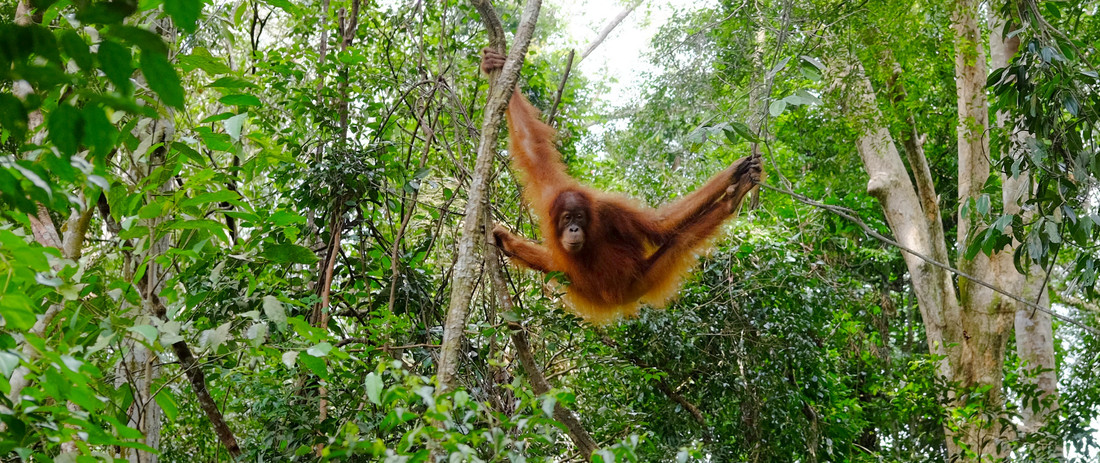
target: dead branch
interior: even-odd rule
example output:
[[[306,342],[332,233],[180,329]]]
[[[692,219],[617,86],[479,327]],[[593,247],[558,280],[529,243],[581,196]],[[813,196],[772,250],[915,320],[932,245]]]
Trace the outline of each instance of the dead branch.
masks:
[[[587,57],[590,53],[604,41],[613,29],[619,25],[634,9],[642,3],[642,0],[639,0],[626,7],[606,25],[593,42],[589,44],[581,55],[580,60],[582,60]]]

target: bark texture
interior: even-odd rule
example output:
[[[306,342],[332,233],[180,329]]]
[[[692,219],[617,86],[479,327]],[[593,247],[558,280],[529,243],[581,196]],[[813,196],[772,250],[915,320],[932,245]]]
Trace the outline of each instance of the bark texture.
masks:
[[[888,223],[899,244],[922,254],[946,256],[946,244],[942,241],[936,242],[933,238],[933,228],[926,219],[921,200],[909,177],[892,135],[882,122],[883,117],[876,104],[874,90],[859,61],[829,63],[828,70],[832,83],[848,92],[842,99],[845,108],[861,131],[856,146],[864,168],[869,177],[866,191],[880,201]],[[950,363],[946,344],[961,338],[958,324],[948,324],[948,319],[958,316],[960,309],[954,295],[954,285],[949,273],[910,253],[903,253],[903,258],[909,271],[926,329],[929,352],[944,356],[938,367],[941,375],[950,377]],[[930,185],[925,193],[933,198],[931,203],[935,204],[935,189]]]
[[[462,227],[462,235],[459,239],[449,306],[445,323],[437,376],[440,393],[453,388],[459,359],[462,336],[465,327],[471,299],[478,279],[479,269],[477,253],[485,241],[484,233],[478,233],[484,225],[482,221],[484,202],[492,173],[498,138],[505,108],[514,87],[536,24],[541,4],[541,0],[529,0],[522,15],[512,48],[501,72],[496,76],[491,76],[491,89],[485,108],[478,153],[471,179]],[[500,21],[488,0],[472,0],[473,5],[479,10],[490,36],[490,46],[499,51],[505,50],[503,30]]]
[[[827,75],[835,90],[846,92],[841,99],[854,125],[858,128],[857,149],[869,178],[867,191],[880,202],[889,225],[903,253],[924,322],[930,352],[944,357],[938,366],[939,375],[958,388],[946,398],[948,407],[961,407],[974,397],[969,393],[980,390],[981,411],[971,415],[953,413],[945,428],[950,458],[960,461],[978,461],[1006,457],[1016,436],[1004,411],[1003,370],[1007,340],[1015,323],[1019,355],[1031,367],[1043,370],[1034,378],[1048,407],[1024,411],[1024,433],[1040,428],[1058,407],[1050,315],[991,289],[985,282],[1049,308],[1049,301],[1044,287],[1045,273],[1034,266],[1024,275],[1015,270],[1012,256],[1018,242],[990,256],[982,254],[967,260],[964,250],[984,219],[973,211],[991,174],[989,105],[985,88],[988,66],[979,18],[979,3],[975,0],[956,0],[952,15],[955,49],[955,76],[957,96],[958,188],[959,209],[956,240],[957,270],[947,268],[948,249],[936,192],[915,118],[904,114],[906,125],[901,141],[913,172],[911,177],[878,108],[874,89],[858,60],[841,58],[829,63]],[[1025,178],[1002,178],[1004,213],[1027,213],[1020,208],[1032,191]],[[993,66],[1003,67],[1019,45],[1000,37],[1001,25],[992,17],[994,34],[990,39]],[[891,95],[895,101],[905,100],[901,67],[891,58],[885,62],[893,67]],[[1014,132],[1011,146],[1018,151],[1026,134]],[[1016,125],[1001,116],[997,122],[1012,133]],[[960,274],[956,285],[952,272]]]
[[[989,107],[985,87],[988,69],[979,18],[979,2],[975,0],[956,0],[952,14],[952,28],[955,34],[955,71],[958,123],[957,129],[959,178],[958,185],[959,211],[957,241],[959,253],[958,268],[986,281],[1003,281],[1007,275],[1015,273],[1010,252],[1002,252],[989,256],[980,253],[972,259],[966,259],[964,253],[972,234],[979,224],[971,207],[981,194],[981,190],[990,175],[989,131]],[[1006,442],[1014,437],[997,421],[1003,418],[1003,368],[1005,349],[1012,321],[1012,302],[987,288],[973,284],[964,278],[959,278],[960,301],[964,309],[961,324],[964,334],[960,344],[960,357],[952,378],[964,390],[987,387],[985,395],[986,416],[970,418],[958,424],[960,429],[955,436],[965,448],[955,449],[958,453],[1005,457],[1009,449]]]

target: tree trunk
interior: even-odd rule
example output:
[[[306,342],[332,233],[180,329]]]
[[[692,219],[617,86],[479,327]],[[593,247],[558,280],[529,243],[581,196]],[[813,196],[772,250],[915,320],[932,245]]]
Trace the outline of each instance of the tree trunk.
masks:
[[[959,211],[957,241],[959,252],[958,268],[985,281],[998,282],[1015,273],[1010,252],[1002,252],[989,256],[979,254],[970,260],[965,259],[964,252],[976,227],[973,201],[977,200],[990,174],[989,138],[989,108],[985,87],[988,72],[985,49],[979,22],[979,0],[956,0],[952,14],[952,27],[955,33],[955,71],[957,96],[958,184]],[[964,331],[960,346],[961,355],[954,379],[964,392],[985,388],[983,413],[958,424],[960,429],[956,436],[969,452],[982,456],[1006,457],[1009,449],[1005,441],[1012,438],[1011,433],[998,421],[1003,418],[1003,372],[1004,356],[1014,305],[1003,296],[960,277],[959,282],[960,302],[964,308],[961,323]],[[960,395],[955,403],[962,406],[965,395]]]
[[[540,10],[541,0],[529,0],[523,14],[510,52],[503,68],[497,76],[490,76],[491,88],[484,112],[477,158],[471,180],[454,269],[450,301],[446,318],[437,374],[438,389],[441,393],[453,388],[458,365],[462,335],[464,331],[470,304],[478,277],[477,252],[485,240],[485,234],[480,232],[483,203],[491,176],[497,142],[504,111],[512,90],[515,86]],[[499,21],[488,0],[473,0],[474,6],[482,12],[482,18],[490,32],[491,46],[500,51],[504,50],[503,32]]]
[[[127,412],[129,419],[128,425],[142,432],[145,444],[155,449],[159,449],[162,411],[154,399],[154,384],[160,376],[162,360],[142,343],[130,337],[124,343],[126,351],[116,367],[116,372],[119,384],[129,383],[133,396],[133,402]],[[146,253],[128,255],[128,268],[130,273],[144,262],[146,266],[144,274],[136,284],[141,290],[143,303],[134,324],[150,324],[157,311],[153,300],[161,291],[167,278],[167,269],[156,262],[156,258],[169,249],[168,234],[161,238],[152,243]],[[174,124],[169,117],[158,120],[151,120],[143,130],[147,133],[135,154],[140,158],[147,154],[140,151],[144,147],[158,146],[148,153],[148,164],[132,166],[134,178],[145,178],[164,163],[166,150],[174,136]],[[134,449],[126,449],[126,458],[133,463],[154,463],[159,460],[157,454]],[[152,234],[157,234],[161,225],[165,220],[162,216],[142,221]],[[158,187],[158,195],[171,194],[172,184],[166,183]],[[132,282],[136,275],[130,274],[126,278]],[[150,203],[157,196],[150,196]],[[145,172],[136,172],[144,167]]]
[[[846,85],[845,109],[861,132],[857,141],[857,150],[869,178],[867,192],[879,200],[891,230],[899,243],[926,256],[946,255],[946,245],[943,241],[936,242],[923,212],[922,203],[911,181],[897,149],[894,139],[882,121],[883,116],[875,103],[875,92],[860,62],[830,62],[827,68],[830,81],[835,85]],[[954,295],[955,291],[951,275],[941,268],[929,264],[918,256],[908,253],[901,253],[911,277],[926,330],[929,351],[944,358],[938,365],[939,375],[951,378],[949,350],[945,347],[960,337],[958,326],[947,322],[949,318],[956,317],[960,310]],[[935,197],[936,191],[929,189],[925,194]]]
[[[1023,364],[1022,381],[1036,385],[1040,395],[1038,408],[1029,401],[1021,402],[1022,434],[1038,432],[1050,419],[1056,419],[1059,402],[1051,315],[1046,312],[1034,310],[1014,301],[1016,345],[1018,355]],[[1047,275],[1039,265],[1031,264],[1025,274],[1016,273],[1014,267],[1001,269],[1004,277],[1001,286],[1005,288],[1018,288],[1022,297],[1035,302],[1046,309],[1050,307],[1049,295],[1045,286]],[[1019,48],[1020,40],[1018,36],[1005,38],[1003,33],[1007,22],[999,16],[995,8],[988,8],[988,20],[991,33],[990,42],[991,66],[995,69],[1006,67]],[[1023,222],[1028,223],[1033,214],[1022,211],[1022,205],[1032,196],[1033,188],[1026,172],[1014,178],[1001,172],[1004,214],[1023,214]],[[1005,132],[1006,141],[1003,155],[1013,159],[1026,155],[1025,144],[1032,136],[1007,113],[997,112],[996,125]],[[1060,439],[1045,447],[1045,454],[1054,460],[1063,457]],[[1004,254],[1012,254],[1021,243],[1014,241]],[[1006,259],[1005,265],[1012,265],[1011,260]]]
[[[950,458],[966,462],[1007,456],[1009,440],[1014,438],[1003,419],[1003,368],[1008,329],[1019,306],[990,289],[960,276],[957,290],[951,273],[927,260],[947,264],[947,245],[939,215],[938,200],[913,123],[905,143],[919,188],[915,186],[876,104],[875,93],[860,63],[840,61],[829,65],[830,83],[851,92],[843,100],[860,133],[856,147],[869,177],[867,192],[880,201],[888,223],[898,242],[912,251],[903,253],[926,329],[929,351],[943,357],[937,368],[939,375],[959,388],[948,397],[948,407],[963,407],[972,397],[970,392],[981,390],[979,411],[971,415],[955,413],[945,429]],[[978,226],[971,212],[990,174],[988,104],[984,87],[987,71],[985,51],[977,18],[979,4],[974,0],[957,0],[951,22],[955,32],[959,162],[959,222],[956,244],[959,254],[957,267],[973,277],[1014,291],[1022,286],[1008,283],[1020,277],[1012,265],[1012,249],[988,257],[982,254],[967,261],[964,252],[972,231]]]

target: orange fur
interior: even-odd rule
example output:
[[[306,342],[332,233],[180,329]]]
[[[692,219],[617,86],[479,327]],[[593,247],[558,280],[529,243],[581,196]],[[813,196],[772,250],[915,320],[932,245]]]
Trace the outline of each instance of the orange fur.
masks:
[[[753,189],[761,173],[758,157],[742,158],[690,195],[657,211],[623,196],[606,193],[581,184],[568,175],[554,144],[555,130],[540,120],[538,111],[517,90],[512,97],[507,113],[513,167],[524,186],[524,197],[537,214],[546,243],[542,245],[517,237],[500,227],[493,231],[500,246],[513,261],[542,272],[561,271],[570,279],[565,301],[577,314],[594,323],[606,323],[621,315],[635,316],[641,303],[660,308],[673,298],[685,273],[696,263],[696,256],[715,236],[722,222],[734,214],[746,194]],[[582,199],[589,219],[582,250],[573,253],[567,252],[561,242],[557,224],[559,213],[557,199],[564,192],[576,192]]]

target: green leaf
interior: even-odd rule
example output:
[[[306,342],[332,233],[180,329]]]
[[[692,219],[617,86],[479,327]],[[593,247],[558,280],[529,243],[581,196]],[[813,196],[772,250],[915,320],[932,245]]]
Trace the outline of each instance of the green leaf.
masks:
[[[1066,95],[1064,102],[1064,107],[1070,114],[1074,116],[1078,116],[1079,109],[1079,105],[1077,99],[1072,95]]]
[[[799,89],[796,93],[800,98],[802,104],[812,104],[821,105],[824,103],[818,97],[810,93],[804,89]]]
[[[781,100],[791,106],[797,106],[805,104],[808,104],[808,102],[803,100],[802,97],[796,94],[797,95],[789,95]]]
[[[30,300],[26,295],[9,293],[0,298],[0,314],[3,318],[5,323],[4,327],[8,331],[23,331],[29,329],[34,325],[36,318],[34,310]]]
[[[822,76],[819,70],[811,65],[804,64],[798,68],[800,72],[806,79],[814,82],[818,82],[822,80]]]
[[[306,352],[308,354],[317,357],[324,357],[331,351],[333,347],[330,343],[326,342],[321,342],[316,345],[309,348]]]
[[[76,17],[81,23],[111,24],[121,22],[123,19],[132,14],[137,10],[138,2],[132,0],[128,1],[108,1],[86,2],[79,2]]]
[[[751,142],[756,143],[760,140],[755,136],[747,125],[741,122],[730,122],[730,127],[735,131],[742,137],[750,141]]]
[[[976,209],[978,213],[982,215],[986,215],[989,213],[991,206],[991,201],[989,195],[983,194],[977,198],[976,205]]]
[[[229,119],[237,115],[235,112],[229,111],[224,112],[220,113],[209,116],[200,121],[200,124],[206,124],[210,123]]]
[[[0,376],[6,378],[10,377],[15,368],[20,364],[20,357],[6,350],[0,350]]]
[[[152,325],[142,324],[144,325],[139,325],[128,328],[128,331],[142,335],[149,343],[153,343],[156,339],[158,334],[158,330]]]
[[[235,201],[240,199],[240,194],[230,190],[218,190],[220,191],[202,193],[193,197],[180,202],[179,207],[186,207],[214,203],[219,203],[229,201]]]
[[[1015,216],[1011,214],[1003,215],[991,226],[992,229],[1003,233],[1006,227],[1011,224],[1013,219]]]
[[[80,111],[67,104],[61,104],[50,114],[49,123],[49,137],[60,152],[67,157],[74,155],[79,147],[79,142],[83,138],[84,122]]]
[[[212,150],[227,152],[232,151],[234,147],[232,140],[227,134],[221,133],[214,133],[207,127],[199,127],[196,130],[205,145]]]
[[[51,33],[49,29],[39,24],[32,24],[22,28],[26,35],[16,40],[22,39],[23,41],[20,46],[29,48],[29,50],[45,58],[50,62],[55,63],[62,63],[60,52],[61,49],[55,36]]]
[[[319,259],[316,254],[307,248],[293,244],[267,244],[259,255],[271,261],[279,263],[291,263],[310,264],[314,263]]]
[[[179,57],[179,63],[184,72],[190,72],[196,69],[200,69],[212,76],[220,74],[224,74],[232,72],[230,68],[224,64],[220,58],[213,57],[205,48],[195,48],[191,54]]]
[[[1009,68],[999,68],[990,73],[985,86],[992,87],[1001,82],[1002,78],[1008,69]]]
[[[769,114],[774,117],[778,117],[785,110],[787,105],[786,101],[782,100],[777,100],[772,102],[769,106]]]
[[[171,345],[184,340],[184,339],[179,333],[181,325],[178,321],[169,321],[161,324],[158,328],[161,345]]]
[[[735,144],[739,141],[737,132],[731,127],[727,125],[727,126],[723,127],[723,133],[726,138],[731,144]]]
[[[14,164],[14,166],[17,171],[27,180],[31,182],[34,186],[42,190],[49,199],[53,199],[53,189],[50,183],[43,179],[35,170],[25,167],[19,163]]]
[[[541,402],[541,409],[548,418],[553,416],[554,409],[557,402],[557,398],[550,394],[546,394],[548,395],[543,396]]]
[[[287,319],[284,304],[275,297],[276,296],[268,295],[263,297],[263,310],[268,319],[276,323],[276,325],[280,331],[285,331],[287,327]]]
[[[298,363],[302,364],[309,370],[319,377],[325,380],[330,380],[325,361],[323,359],[310,355],[307,353],[303,353],[298,356]]]
[[[99,45],[97,54],[101,68],[109,80],[113,83],[120,93],[129,94],[131,90],[130,76],[133,74],[132,57],[129,49],[111,40],[104,40]]]
[[[178,407],[176,399],[171,393],[171,388],[161,388],[154,397],[156,402],[164,412],[169,421],[174,421],[178,415]]]
[[[284,352],[281,358],[282,363],[288,367],[286,368],[293,368],[294,364],[295,364],[299,354],[297,351],[288,351]]]
[[[1059,233],[1058,226],[1051,221],[1045,222],[1044,232],[1046,236],[1048,242],[1053,244],[1057,244],[1061,243],[1061,237]]]
[[[241,131],[244,123],[248,116],[247,112],[229,118],[224,124],[226,132],[234,141],[240,141]]]
[[[982,246],[983,240],[978,238],[984,235],[984,230],[981,234],[976,234],[974,239],[972,239],[968,245],[964,254],[966,260],[972,260],[982,250]]]
[[[145,226],[135,226],[131,228],[123,230],[119,233],[119,238],[125,240],[139,238],[143,237],[149,234],[149,229]]]
[[[228,76],[226,77],[222,77],[207,85],[207,87],[214,88],[238,89],[245,88],[254,88],[255,85],[244,80],[234,77]]]
[[[769,79],[776,75],[784,69],[792,57],[789,56],[782,59],[769,71],[767,75]]]
[[[706,141],[707,137],[707,132],[704,127],[700,127],[689,133],[685,140],[693,144],[701,144]]]
[[[280,210],[269,216],[268,221],[274,225],[284,227],[289,225],[306,223],[306,218],[302,216],[292,212],[284,210]]]
[[[414,391],[422,400],[425,405],[430,409],[435,408],[436,404],[435,400],[434,387],[425,385],[418,388],[417,387]]]
[[[824,64],[817,58],[806,55],[800,55],[800,58],[807,63],[811,64],[813,66],[819,71],[824,72],[826,68]]]
[[[99,105],[89,104],[84,107],[82,111],[84,123],[84,135],[83,142],[92,152],[94,157],[102,161],[110,152],[114,148],[118,133],[115,127],[109,120],[104,110]]]
[[[179,153],[196,164],[201,165],[206,165],[207,159],[200,154],[194,149],[182,142],[172,142],[172,148],[173,152]]]
[[[94,412],[101,409],[106,405],[96,395],[94,391],[87,387],[82,385],[74,385],[69,391],[67,399],[76,404],[85,410],[90,412]]]
[[[269,327],[267,323],[262,322],[258,322],[252,324],[247,330],[245,334],[245,339],[249,340],[251,345],[254,347],[259,347],[268,338],[269,332]]]
[[[109,33],[110,36],[119,38],[124,42],[138,47],[144,53],[153,53],[163,55],[167,55],[169,51],[167,46],[161,36],[146,29],[138,27],[121,25],[111,26]]]
[[[196,32],[196,23],[200,16],[204,2],[196,0],[164,0],[164,10],[173,20],[176,26],[190,33]]]
[[[194,219],[192,220],[184,220],[173,223],[170,227],[171,229],[192,230],[206,230],[220,237],[221,239],[226,240],[227,236],[225,233],[225,226],[220,222],[208,219]]]
[[[94,59],[85,40],[79,36],[76,32],[70,29],[64,29],[59,33],[60,45],[65,54],[71,57],[82,70],[89,71],[94,69]]]
[[[292,14],[297,14],[298,9],[294,5],[293,3],[288,0],[264,0],[267,4],[281,9],[288,13]]]
[[[165,55],[143,51],[141,55],[141,68],[149,85],[161,98],[164,103],[180,110],[184,110],[184,92],[175,70],[167,60]]]
[[[0,126],[9,131],[14,135],[16,140],[21,141],[25,136],[27,129],[28,120],[26,111],[20,100],[9,93],[0,93]]]
[[[376,405],[381,405],[381,393],[383,386],[383,382],[381,376],[374,372],[370,372],[365,379],[365,385],[369,401]]]
[[[453,396],[455,405],[461,407],[466,405],[469,401],[469,395],[466,391],[462,390],[457,390]]]
[[[63,280],[59,278],[43,272],[38,272],[35,276],[35,281],[40,284],[46,286],[54,288],[58,288],[63,284]]]
[[[205,344],[211,349],[216,351],[229,337],[229,332],[232,322],[226,322],[214,329],[203,330],[202,336]]]
[[[149,219],[157,217],[161,215],[164,207],[164,204],[160,202],[153,202],[145,205],[140,208],[137,214],[138,218],[143,219]]]
[[[233,94],[227,95],[218,100],[222,103],[231,106],[259,106],[263,104],[258,98],[252,95],[244,94]]]

